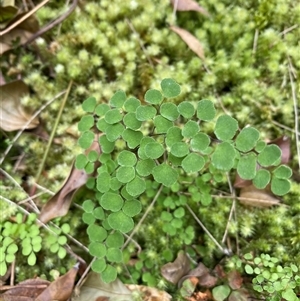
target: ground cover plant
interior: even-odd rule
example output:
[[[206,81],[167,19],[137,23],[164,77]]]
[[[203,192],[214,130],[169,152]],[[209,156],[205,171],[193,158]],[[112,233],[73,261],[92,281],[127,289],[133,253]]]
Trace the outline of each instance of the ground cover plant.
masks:
[[[1,138],[0,149],[1,177],[0,222],[1,234],[0,273],[16,283],[38,276],[52,281],[58,275],[70,275],[76,262],[92,263],[92,269],[98,272],[109,267],[101,276],[106,282],[117,276],[125,283],[145,284],[170,293],[176,299],[188,297],[200,300],[205,297],[220,300],[250,296],[267,300],[292,299],[299,293],[298,269],[300,260],[299,151],[297,74],[300,60],[298,40],[300,11],[296,1],[164,1],[103,1],[74,1],[66,8],[65,2],[5,1],[1,4],[1,28],[3,35],[1,50]],[[215,279],[208,288],[199,274],[200,262],[208,269],[204,274]],[[195,273],[199,286],[193,286],[188,273]],[[172,269],[181,275],[182,281],[171,274]],[[33,13],[25,17],[24,23],[18,21],[29,11]],[[102,232],[102,242],[93,234]],[[243,148],[250,136],[250,148]],[[276,276],[284,282],[274,285]],[[256,162],[263,168],[256,171]],[[235,286],[238,278],[243,284]]]

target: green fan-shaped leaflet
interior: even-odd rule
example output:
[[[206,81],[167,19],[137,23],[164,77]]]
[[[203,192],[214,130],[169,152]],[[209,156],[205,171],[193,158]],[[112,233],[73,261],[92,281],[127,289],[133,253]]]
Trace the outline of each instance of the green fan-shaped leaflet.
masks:
[[[173,126],[173,122],[165,118],[160,115],[159,115],[154,118],[154,120],[155,130],[157,134],[167,133],[165,132],[169,131],[167,130]]]
[[[165,118],[171,121],[172,121],[176,120],[179,116],[179,113],[176,105],[172,103],[165,103],[160,106],[160,114]]]
[[[106,210],[111,210],[109,211],[116,212],[118,211],[122,208],[124,201],[120,195],[116,193],[112,192],[107,192],[103,194],[100,200],[100,203],[102,207]]]
[[[252,152],[245,155],[242,155],[239,160],[237,167],[237,171],[240,177],[245,180],[250,180],[254,178],[256,174],[256,166],[257,164],[256,159],[256,155]]]
[[[189,120],[184,126],[182,130],[182,135],[186,138],[191,138],[193,137],[199,132],[200,128],[197,122],[193,121],[194,120]]]
[[[96,106],[97,102],[95,98],[96,97],[90,97],[85,100],[84,101],[82,104],[82,109],[86,112],[90,113],[94,111]]]
[[[163,94],[166,98],[171,98],[176,97],[180,95],[181,91],[180,85],[172,79],[170,78],[165,78],[167,79],[163,79],[161,83],[161,87]]]
[[[163,97],[163,96],[159,90],[153,89],[149,89],[145,94],[145,101],[152,104],[158,104],[162,101]]]
[[[170,166],[164,163],[162,164],[157,166],[153,168],[152,173],[155,180],[156,181],[159,183],[163,184],[165,186],[169,187],[173,185],[177,180],[178,176],[178,174],[176,170]]]
[[[193,117],[195,113],[195,108],[192,103],[191,103],[187,101],[182,101],[178,106],[178,111],[184,118],[189,119]]]
[[[223,141],[230,140],[234,137],[238,129],[238,124],[237,120],[227,115],[222,115],[220,116],[219,116],[216,123],[214,132],[216,136],[218,139]]]
[[[165,142],[168,147],[171,147],[174,143],[179,142],[181,142],[183,138],[181,129],[180,128],[176,126],[173,126],[169,128],[166,135]]]
[[[192,173],[200,171],[204,166],[205,165],[205,161],[203,157],[195,153],[190,153],[184,158],[181,164],[183,169],[188,173]]]
[[[256,145],[258,141],[259,137],[259,131],[252,127],[247,127],[243,129],[242,129],[240,133],[238,134],[236,138],[235,143],[237,149],[243,152],[247,152],[254,148]]]
[[[110,100],[110,105],[113,107],[120,108],[118,109],[122,108],[123,105],[126,99],[126,95],[124,91],[120,90],[118,91],[114,94]]]
[[[273,165],[281,158],[281,152],[280,148],[276,145],[272,144],[273,145],[268,145],[259,153],[257,158],[260,165],[266,167]]]
[[[199,101],[197,107],[197,115],[198,119],[206,121],[210,121],[211,120],[215,117],[216,111],[216,110],[212,102],[212,101],[204,99],[204,100]]]
[[[234,148],[230,143],[226,142],[223,142],[217,145],[215,150],[211,157],[212,162],[213,166],[220,170],[227,171],[228,171],[233,168],[234,164],[234,160],[236,156],[236,152]]]

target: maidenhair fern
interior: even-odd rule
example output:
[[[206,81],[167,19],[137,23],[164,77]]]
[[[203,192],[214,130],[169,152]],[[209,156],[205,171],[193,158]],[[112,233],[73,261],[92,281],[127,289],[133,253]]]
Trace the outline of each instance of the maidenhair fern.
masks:
[[[281,150],[277,145],[268,145],[259,138],[259,132],[253,127],[239,129],[238,121],[230,116],[217,113],[212,101],[205,99],[195,102],[184,101],[177,105],[169,100],[180,95],[180,86],[172,79],[168,78],[161,81],[161,90],[151,89],[146,92],[143,101],[133,97],[127,97],[123,91],[117,91],[108,104],[99,104],[93,96],[83,102],[82,107],[86,114],[79,122],[78,128],[81,133],[78,142],[85,152],[77,156],[75,164],[77,168],[82,169],[92,175],[87,186],[95,191],[95,199],[83,202],[83,220],[88,225],[87,232],[90,240],[89,251],[95,258],[91,269],[101,274],[102,279],[107,282],[114,280],[118,274],[114,264],[122,261],[123,234],[131,232],[135,225],[133,217],[140,213],[142,209],[140,198],[148,190],[149,182],[165,188],[163,193],[171,195],[177,205],[170,211],[162,214],[161,219],[164,223],[163,232],[175,236],[174,229],[182,227],[182,218],[185,214],[184,205],[191,202],[195,202],[203,206],[209,205],[212,199],[210,191],[213,184],[219,182],[225,173],[235,170],[243,180],[252,180],[256,188],[265,188],[269,183],[274,194],[283,195],[289,191],[291,171],[289,167],[280,164]],[[203,124],[208,122],[214,126],[214,133],[203,132]],[[100,143],[101,155],[90,149],[94,142]],[[192,241],[194,233],[190,229],[184,241],[188,244]],[[92,173],[97,166],[96,174]]]

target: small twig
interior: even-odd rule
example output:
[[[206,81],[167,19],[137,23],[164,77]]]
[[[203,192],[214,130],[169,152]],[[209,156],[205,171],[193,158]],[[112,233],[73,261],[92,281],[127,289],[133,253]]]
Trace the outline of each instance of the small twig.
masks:
[[[132,238],[128,237],[130,236],[124,233],[123,235],[128,239],[130,239],[135,246],[137,247],[138,251],[137,253],[139,254],[142,250],[141,246]]]
[[[135,29],[132,23],[127,19],[125,19],[125,20],[133,33],[138,37],[138,41],[140,46],[146,57],[148,61],[151,66],[152,68],[153,66],[153,64],[149,57],[145,48],[140,38],[140,35],[139,34]]]
[[[35,178],[35,182],[38,183],[48,155],[50,148],[51,145],[55,135],[56,131],[58,125],[64,108],[70,92],[73,82],[71,79],[65,95],[60,107],[60,109],[59,111],[49,139],[46,149],[37,173]]]
[[[271,122],[284,129],[293,133],[295,133],[295,130],[280,123],[274,120],[271,120]],[[298,132],[298,136],[300,135]]]
[[[0,165],[2,164],[6,156],[7,156],[14,144],[25,130],[26,130],[28,125],[38,116],[41,112],[55,100],[67,92],[65,91],[58,93],[53,99],[50,100],[40,108],[37,112],[33,114],[29,120],[28,120],[10,143],[10,144],[5,151],[0,160]]]
[[[222,240],[223,245],[224,244],[226,239],[229,227],[230,222],[232,218],[233,212],[235,211],[235,207],[236,203],[234,196],[235,196],[235,192],[233,188],[232,184],[229,177],[228,172],[227,174],[227,178],[230,191],[231,195],[233,196],[233,200],[229,215],[226,226]]]
[[[175,0],[173,4],[172,20],[172,23],[175,24],[176,20],[176,13],[178,5],[178,1],[180,0]]]
[[[297,98],[296,94],[295,87],[292,75],[292,65],[289,57],[288,56],[289,63],[288,65],[291,88],[292,92],[293,104],[294,108],[295,124],[295,129],[296,147],[298,156],[298,160],[299,170],[300,168],[300,150],[299,137],[299,133],[298,114],[297,109],[298,111],[297,104]]]
[[[230,254],[228,250],[222,247],[218,242],[207,229],[204,225],[196,215],[190,207],[190,206],[186,204],[187,205],[185,205],[194,218],[204,231],[210,238],[215,244],[223,254],[228,255]]]
[[[4,30],[0,32],[0,36],[1,36],[7,33],[17,26],[32,15],[38,10],[42,7],[48,2],[51,0],[45,0],[36,6],[34,8],[21,18],[15,22],[10,26]]]
[[[96,259],[96,257],[94,257],[84,272],[78,281],[74,289],[75,293],[77,289],[80,289],[78,288],[82,285],[81,284],[85,278],[85,277],[91,268],[91,267],[93,263]]]
[[[1,168],[0,167],[0,172],[4,175],[12,182],[23,192],[27,195],[27,193],[23,188],[11,175]],[[28,196],[30,203],[30,205],[35,212],[38,213],[39,213],[39,210],[33,200],[30,196]]]
[[[253,48],[252,52],[253,56],[256,52],[257,46],[257,44],[259,34],[259,30],[257,29],[256,28],[255,32],[253,44]]]
[[[300,25],[296,24],[292,26],[279,33],[280,37],[282,35],[284,35],[291,31],[295,29]]]
[[[56,20],[52,21],[46,25],[37,32],[32,35],[26,42],[23,46],[25,46],[29,44],[37,38],[46,32],[50,30],[54,27],[62,22],[73,12],[76,7],[78,3],[78,0],[73,0],[73,2],[68,11],[67,11],[58,18]]]
[[[154,198],[150,205],[148,207],[141,219],[140,219],[138,223],[133,230],[125,242],[122,248],[122,250],[126,247],[131,240],[135,233],[136,233],[140,226],[143,222],[153,207],[159,196],[162,190],[163,186],[164,185],[161,185]]]

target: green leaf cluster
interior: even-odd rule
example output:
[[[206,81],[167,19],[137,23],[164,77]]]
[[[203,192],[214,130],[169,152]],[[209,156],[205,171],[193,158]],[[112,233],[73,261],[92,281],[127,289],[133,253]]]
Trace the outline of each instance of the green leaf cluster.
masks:
[[[78,128],[81,133],[78,142],[85,152],[78,155],[75,163],[76,167],[95,174],[87,184],[96,191],[96,200],[86,200],[83,204],[84,213],[82,218],[88,226],[88,234],[91,242],[90,253],[97,258],[92,267],[94,271],[100,272],[103,280],[108,282],[114,280],[117,273],[112,264],[122,261],[121,245],[110,247],[105,240],[114,233],[125,234],[134,229],[134,216],[138,215],[142,209],[140,196],[147,192],[147,179],[168,189],[190,195],[192,201],[206,206],[211,203],[211,183],[219,183],[227,171],[236,170],[242,179],[251,180],[259,188],[263,188],[270,183],[272,191],[279,196],[289,192],[291,171],[289,167],[280,164],[281,152],[278,146],[264,144],[255,128],[247,127],[239,130],[237,119],[227,115],[218,115],[212,100],[205,99],[195,102],[185,101],[176,106],[169,98],[179,96],[181,88],[171,77],[161,81],[161,90],[151,89],[144,94],[144,102],[132,97],[127,97],[123,91],[118,91],[113,95],[108,104],[98,104],[92,96],[84,101],[82,107],[86,112],[78,124]],[[173,237],[182,226],[182,218],[186,212],[178,199],[171,202],[175,204],[174,211],[163,211],[161,217],[164,222],[163,231]],[[207,122],[214,124],[213,137],[202,130]],[[190,244],[194,234],[187,231],[183,240]],[[101,153],[97,153],[91,146],[96,143],[100,145]]]
[[[276,257],[272,257],[268,254],[262,254],[254,258],[252,254],[248,253],[243,256],[247,262],[244,268],[246,273],[250,275],[255,275],[252,281],[253,285],[253,289],[261,295],[259,296],[266,296],[268,301],[276,301],[282,298],[288,301],[294,301],[298,300],[297,293],[300,293],[300,282],[299,269],[300,267],[295,264],[291,264],[287,266],[280,265],[279,261]]]
[[[1,244],[0,251],[0,274],[1,276],[5,275],[8,267],[7,265],[11,263],[15,260],[17,252],[21,252],[23,256],[27,257],[27,263],[31,266],[35,265],[37,259],[36,254],[41,250],[42,246],[42,239],[39,228],[35,223],[36,218],[36,214],[32,213],[26,218],[26,222],[23,222],[24,215],[20,213],[16,213],[16,221],[15,223],[7,221],[1,225],[0,231],[0,240]]]

